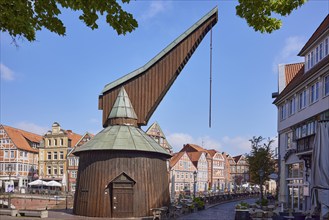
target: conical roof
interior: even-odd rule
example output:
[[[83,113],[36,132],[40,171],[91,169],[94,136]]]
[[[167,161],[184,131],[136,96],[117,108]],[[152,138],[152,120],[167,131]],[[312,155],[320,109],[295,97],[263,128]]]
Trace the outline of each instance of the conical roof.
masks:
[[[106,150],[115,150],[138,151],[142,151],[158,153],[162,154],[169,158],[171,155],[153,139],[150,137],[143,131],[139,128],[133,126],[121,125],[110,126],[105,128],[92,139],[85,144],[79,147],[74,153],[76,156],[80,153],[85,151]]]
[[[127,93],[123,86],[120,90],[120,91],[110,113],[108,118],[110,119],[119,118],[124,118],[137,119],[137,116],[132,105]]]

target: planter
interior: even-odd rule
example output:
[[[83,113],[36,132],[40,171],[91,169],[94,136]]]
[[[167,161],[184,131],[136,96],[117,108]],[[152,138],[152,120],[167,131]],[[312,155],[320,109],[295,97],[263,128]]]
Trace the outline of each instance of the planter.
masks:
[[[235,212],[235,220],[249,220],[250,218],[249,210],[247,209],[236,209]]]

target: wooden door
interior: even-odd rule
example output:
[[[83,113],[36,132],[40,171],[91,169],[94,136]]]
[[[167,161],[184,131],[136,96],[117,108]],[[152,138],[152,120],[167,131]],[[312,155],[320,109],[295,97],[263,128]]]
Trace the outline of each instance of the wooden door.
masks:
[[[117,184],[117,185],[114,189],[113,187],[112,209],[112,213],[113,213],[112,217],[116,218],[120,218],[133,217],[133,188],[128,188],[117,186],[121,184]]]

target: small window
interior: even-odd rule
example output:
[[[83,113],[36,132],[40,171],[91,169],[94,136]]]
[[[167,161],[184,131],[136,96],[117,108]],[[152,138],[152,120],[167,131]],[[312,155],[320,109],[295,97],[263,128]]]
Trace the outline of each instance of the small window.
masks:
[[[57,139],[54,139],[54,146],[57,146]]]
[[[60,175],[63,175],[64,172],[63,165],[60,165]]]
[[[51,139],[48,139],[48,146],[51,146]]]
[[[47,175],[51,175],[51,166],[47,166]]]
[[[4,156],[5,158],[9,158],[9,151],[4,151]]]
[[[329,52],[329,41],[327,37],[325,40],[324,52],[325,56],[327,56]]]
[[[302,91],[299,95],[299,110],[300,110],[306,107],[306,99],[307,101],[306,96],[306,90]]]
[[[329,95],[329,75],[325,77],[324,80],[324,96],[325,96]]]
[[[323,56],[323,43],[320,43],[319,48],[319,59],[322,60]]]
[[[58,155],[57,152],[53,152],[53,159],[56,160],[58,159]]]
[[[60,151],[60,159],[64,159],[64,152],[62,151]]]
[[[56,166],[54,166],[53,170],[53,174],[56,175],[58,174],[58,171]]]
[[[61,137],[60,142],[60,146],[63,146],[64,145],[64,141]]]
[[[15,156],[15,152],[14,151],[10,151],[10,158],[14,158]]]
[[[50,160],[51,160],[51,152],[47,152],[47,159]]]
[[[310,103],[313,103],[317,101],[319,97],[319,82],[317,82],[311,86],[310,91]]]

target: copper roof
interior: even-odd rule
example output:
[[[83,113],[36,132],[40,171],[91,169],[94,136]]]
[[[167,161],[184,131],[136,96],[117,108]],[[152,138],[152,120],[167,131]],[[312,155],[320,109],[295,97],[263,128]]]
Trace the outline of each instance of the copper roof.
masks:
[[[157,153],[164,155],[166,157],[170,158],[171,156],[168,152],[143,131],[139,128],[131,126],[121,125],[116,125],[112,126],[108,126],[100,132],[93,138],[89,141],[75,150],[73,154],[77,155],[81,152],[90,151],[106,150],[107,151],[139,151]]]
[[[298,55],[301,56],[305,55],[304,52],[320,37],[325,31],[329,29],[329,13],[319,26],[307,42],[299,53]]]
[[[304,63],[301,62],[301,63],[286,64],[285,67],[285,77],[286,85],[284,86],[287,86],[300,70],[304,67]]]
[[[28,141],[32,142],[37,143],[39,144],[42,139],[42,136],[40,135],[29,132],[19,129],[4,125],[2,125],[5,131],[10,138],[11,140],[17,148],[23,150],[36,153],[38,152],[38,149],[35,149],[31,147]]]

